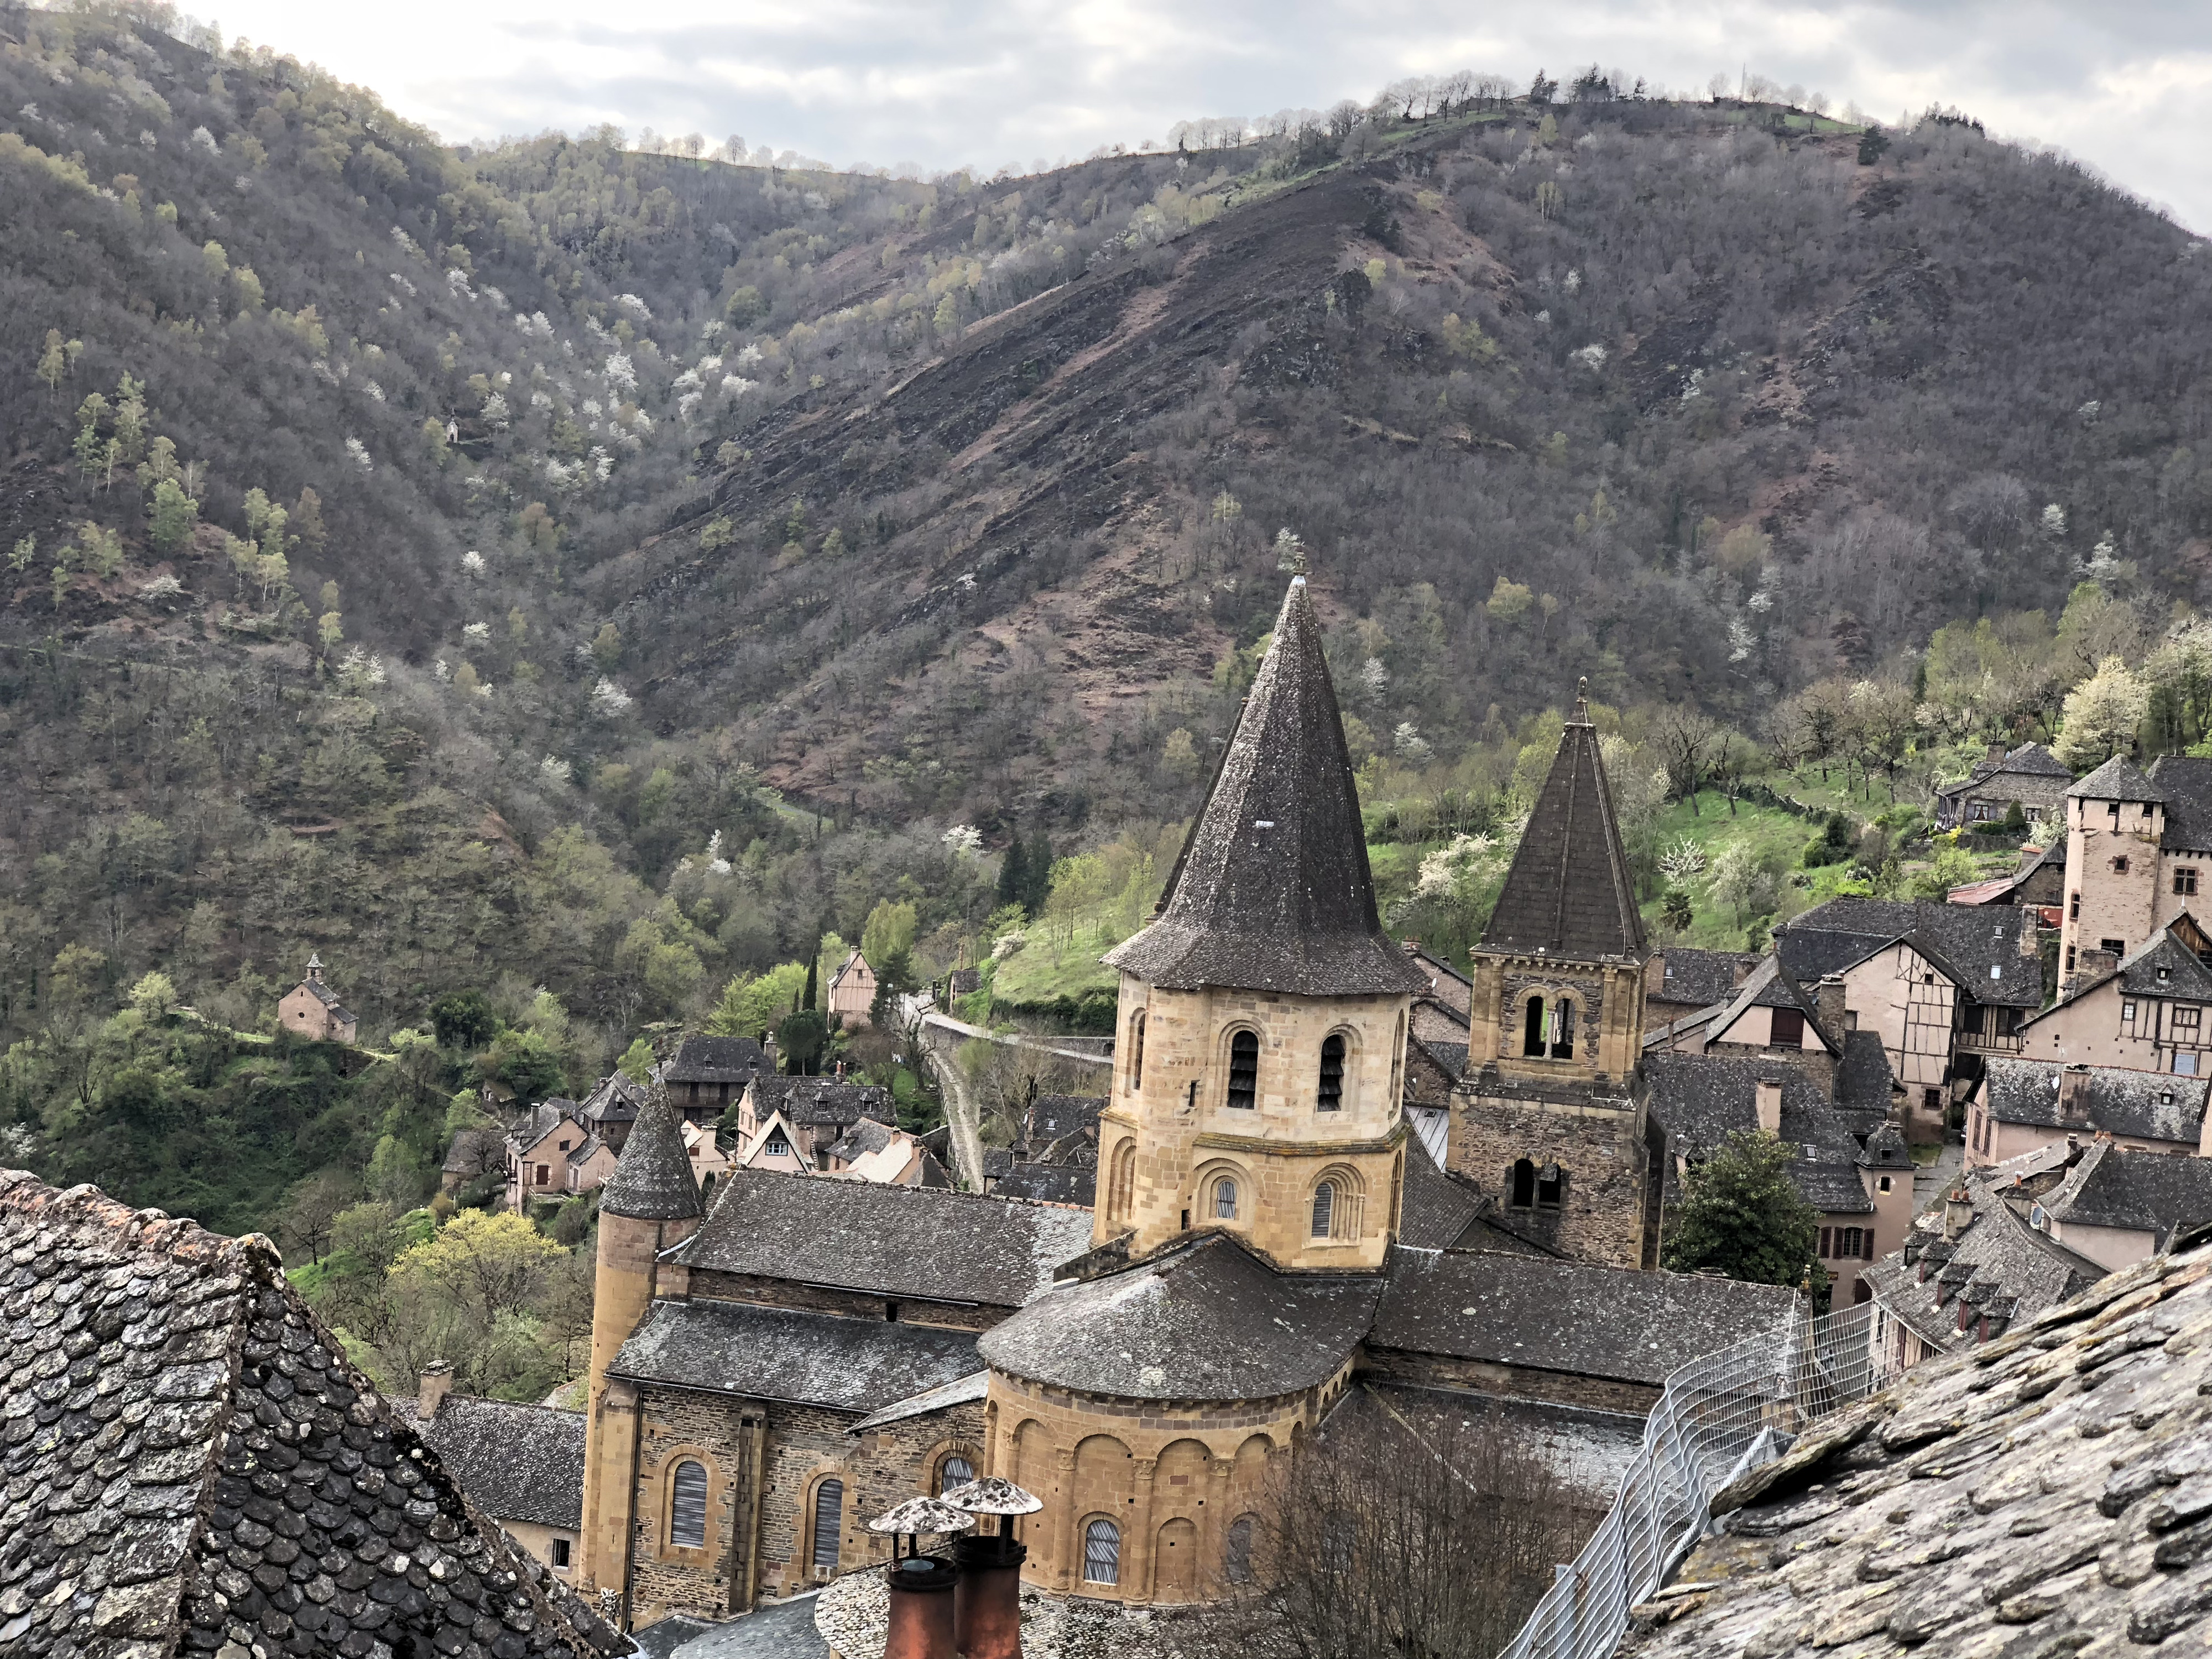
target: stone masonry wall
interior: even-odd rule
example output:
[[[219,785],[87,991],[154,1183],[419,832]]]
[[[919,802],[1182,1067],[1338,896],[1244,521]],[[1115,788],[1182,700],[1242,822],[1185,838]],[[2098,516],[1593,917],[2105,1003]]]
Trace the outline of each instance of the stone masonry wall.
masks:
[[[1510,1200],[1510,1171],[1516,1161],[1525,1157],[1539,1168],[1555,1162],[1567,1175],[1562,1208],[1505,1209],[1503,1218],[1514,1230],[1582,1260],[1637,1268],[1644,1264],[1645,1160],[1640,1112],[1632,1108],[1510,1098],[1482,1092],[1480,1079],[1470,1079],[1454,1098],[1449,1127],[1448,1167],[1505,1203]]]
[[[885,1319],[888,1310],[895,1307],[899,1322],[977,1332],[988,1330],[1012,1310],[884,1297],[751,1275],[693,1269],[689,1277],[689,1292],[698,1298],[736,1301],[874,1320]]]

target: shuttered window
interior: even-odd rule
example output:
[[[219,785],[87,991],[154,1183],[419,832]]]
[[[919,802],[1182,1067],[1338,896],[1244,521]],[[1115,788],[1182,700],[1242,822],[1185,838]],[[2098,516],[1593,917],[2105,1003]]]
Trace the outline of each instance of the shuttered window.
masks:
[[[699,1462],[688,1460],[677,1466],[672,1477],[670,1536],[672,1544],[678,1547],[698,1548],[705,1546],[708,1481],[706,1470]]]
[[[1100,1518],[1089,1522],[1085,1533],[1084,1577],[1086,1582],[1109,1585],[1118,1584],[1120,1536],[1117,1526],[1109,1520]]]
[[[812,1543],[811,1563],[817,1571],[835,1571],[839,1561],[843,1489],[842,1480],[833,1479],[823,1481],[817,1489]]]
[[[1311,1236],[1316,1238],[1331,1237],[1336,1192],[1334,1182],[1324,1181],[1316,1188],[1311,1212]]]
[[[1232,1039],[1226,1103],[1231,1109],[1249,1109],[1255,1108],[1258,1045],[1256,1035],[1249,1031],[1238,1031]]]
[[[1226,1577],[1234,1583],[1249,1583],[1252,1577],[1251,1559],[1255,1517],[1246,1515],[1236,1521],[1228,1530],[1225,1554]]]
[[[1317,1095],[1317,1110],[1334,1111],[1341,1109],[1346,1045],[1343,1036],[1333,1035],[1326,1038],[1322,1047]]]
[[[972,1465],[963,1457],[955,1455],[946,1460],[941,1470],[939,1486],[939,1495],[975,1480]]]
[[[1216,1219],[1232,1220],[1237,1218],[1237,1188],[1234,1179],[1224,1178],[1218,1182],[1214,1190],[1214,1215]]]

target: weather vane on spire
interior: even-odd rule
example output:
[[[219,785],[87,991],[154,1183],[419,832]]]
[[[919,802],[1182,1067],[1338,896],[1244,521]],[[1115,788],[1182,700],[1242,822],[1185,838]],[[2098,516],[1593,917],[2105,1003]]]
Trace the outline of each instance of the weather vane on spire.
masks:
[[[1578,678],[1574,717],[1577,723],[1588,725],[1589,719],[1588,702],[1588,678],[1586,675]]]

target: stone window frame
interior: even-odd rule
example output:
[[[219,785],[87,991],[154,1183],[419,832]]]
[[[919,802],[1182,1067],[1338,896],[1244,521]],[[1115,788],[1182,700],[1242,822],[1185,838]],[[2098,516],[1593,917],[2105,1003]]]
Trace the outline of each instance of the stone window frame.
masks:
[[[718,1459],[708,1448],[695,1442],[685,1442],[666,1449],[662,1455],[657,1481],[658,1515],[654,1528],[658,1555],[664,1560],[685,1565],[705,1566],[714,1558],[718,1501],[724,1497],[724,1483]],[[679,1544],[674,1539],[675,1482],[678,1471],[688,1463],[697,1463],[706,1474],[705,1528],[702,1544],[696,1547]]]
[[[1255,1021],[1240,1017],[1224,1024],[1218,1034],[1218,1045],[1220,1085],[1215,1104],[1222,1111],[1258,1111],[1262,1097],[1261,1084],[1261,1063],[1268,1046],[1266,1033]],[[1234,1064],[1234,1044],[1240,1035],[1249,1035],[1255,1041],[1252,1103],[1250,1108],[1231,1105],[1231,1073]]]
[[[1322,1047],[1332,1038],[1342,1039],[1344,1046],[1337,1105],[1327,1109],[1334,1116],[1358,1110],[1361,1094],[1357,1084],[1364,1048],[1358,1026],[1349,1021],[1333,1025],[1322,1036]],[[1322,1111],[1319,1095],[1321,1075],[1322,1048],[1316,1048],[1314,1111]]]
[[[964,1461],[971,1471],[970,1480],[985,1468],[984,1455],[978,1447],[964,1440],[949,1439],[935,1443],[923,1461],[930,1474],[927,1491],[933,1496],[941,1495],[945,1488],[945,1466],[956,1458]]]
[[[1107,1217],[1109,1221],[1127,1220],[1133,1211],[1135,1165],[1137,1154],[1137,1139],[1133,1136],[1118,1140],[1108,1156]]]
[[[1079,1517],[1077,1524],[1078,1571],[1079,1583],[1113,1589],[1121,1588],[1124,1537],[1120,1517],[1103,1512],[1094,1512]],[[1092,1531],[1102,1525],[1111,1529],[1112,1577],[1091,1577]]]
[[[854,1510],[858,1486],[851,1472],[840,1465],[821,1467],[808,1477],[801,1504],[799,1528],[793,1546],[794,1575],[802,1585],[827,1582],[842,1570],[846,1557],[846,1522]],[[841,1485],[837,1562],[825,1572],[817,1565],[815,1557],[817,1517],[817,1498],[822,1487],[834,1480]]]
[[[1126,1094],[1134,1095],[1141,1092],[1148,1010],[1142,1006],[1133,1011],[1129,1018],[1127,1042],[1129,1059],[1126,1070],[1124,1087]]]
[[[1572,1063],[1577,1057],[1575,1036],[1570,1036],[1566,1041],[1567,1054],[1556,1054],[1552,1051],[1559,1045],[1547,1039],[1536,1053],[1528,1053],[1527,1035],[1530,1003],[1540,1002],[1544,1006],[1539,1019],[1547,1023],[1554,1009],[1564,1001],[1577,1032],[1585,1021],[1589,998],[1585,988],[1577,985],[1557,986],[1545,984],[1525,987],[1516,997],[1516,1016],[1509,1028],[1512,1032],[1513,1058]]]
[[[1306,1188],[1304,1210],[1310,1244],[1355,1245],[1364,1237],[1365,1182],[1354,1165],[1340,1162],[1322,1170]],[[1334,1183],[1330,1202],[1329,1229],[1326,1235],[1311,1232],[1311,1219],[1322,1185]]]
[[[1193,1212],[1195,1223],[1200,1226],[1249,1227],[1257,1200],[1257,1188],[1250,1171],[1234,1158],[1215,1158],[1200,1165],[1194,1176],[1193,1187],[1195,1200]],[[1224,1218],[1216,1214],[1216,1201],[1218,1187],[1225,1180],[1237,1183],[1237,1214]]]

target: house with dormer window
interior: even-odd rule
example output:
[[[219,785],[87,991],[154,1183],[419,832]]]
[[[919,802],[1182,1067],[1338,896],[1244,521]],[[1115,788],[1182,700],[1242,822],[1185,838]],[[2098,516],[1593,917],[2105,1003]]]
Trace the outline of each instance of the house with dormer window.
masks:
[[[2118,1067],[2187,1077],[2212,1075],[2212,1030],[2209,1030],[2207,1010],[2212,1008],[2212,940],[2185,912],[2156,932],[2131,955],[2117,962],[2109,952],[2093,952],[2059,1001],[2021,1027],[2024,1056],[2046,1061]]]

